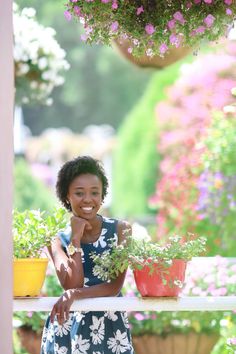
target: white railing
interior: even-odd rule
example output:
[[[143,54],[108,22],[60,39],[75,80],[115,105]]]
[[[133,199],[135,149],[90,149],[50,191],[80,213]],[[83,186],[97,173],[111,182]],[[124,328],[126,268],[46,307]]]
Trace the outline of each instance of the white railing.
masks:
[[[74,311],[149,311],[204,311],[236,311],[236,296],[222,296],[216,297],[210,296],[212,297],[190,297],[168,298],[144,298],[146,299],[135,297],[107,297],[84,299],[75,301],[72,305],[71,310]],[[13,308],[14,311],[51,311],[52,308],[57,299],[56,297],[42,297],[40,298],[34,298],[14,299]]]
[[[74,311],[148,311],[236,311],[236,293],[235,296],[198,296],[171,298],[151,298],[129,297],[105,297],[84,299],[75,301],[72,305],[71,310]],[[50,311],[58,298],[54,297],[27,298],[13,299],[13,311]],[[194,259],[201,262],[206,262],[212,257],[203,257],[199,258]],[[228,258],[230,263],[236,263],[236,258]]]

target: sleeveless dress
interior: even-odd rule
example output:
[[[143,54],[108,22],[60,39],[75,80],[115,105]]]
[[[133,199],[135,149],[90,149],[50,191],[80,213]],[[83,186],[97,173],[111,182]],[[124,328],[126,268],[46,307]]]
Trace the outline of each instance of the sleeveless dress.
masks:
[[[114,312],[108,311],[104,312],[98,311],[83,311],[79,312],[70,312],[69,319],[61,325],[58,324],[56,316],[53,323],[50,322],[49,316],[44,327],[41,346],[41,354],[130,354],[134,354],[129,328],[128,320],[126,312]],[[84,254],[82,258],[84,269],[84,286],[91,286],[97,284],[104,283],[93,274],[93,262],[89,254],[93,252],[100,254],[106,250],[111,249],[111,241],[118,242],[117,231],[117,220],[108,218],[102,217],[102,228],[101,233],[97,241],[93,243],[81,244]],[[65,252],[66,252],[66,246],[70,243],[71,229],[69,228],[59,235]]]

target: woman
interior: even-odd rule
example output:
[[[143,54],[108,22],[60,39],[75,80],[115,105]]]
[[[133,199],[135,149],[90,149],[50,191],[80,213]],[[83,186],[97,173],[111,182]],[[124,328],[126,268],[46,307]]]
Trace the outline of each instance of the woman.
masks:
[[[125,234],[131,234],[131,228],[128,223],[102,217],[98,212],[107,193],[108,182],[101,164],[96,160],[86,155],[67,162],[62,167],[59,173],[56,187],[59,200],[72,214],[70,227],[54,239],[49,250],[60,282],[65,291],[54,306],[44,328],[41,349],[41,354],[104,354],[115,353],[134,354],[133,350],[126,313],[120,312],[70,312],[70,307],[74,300],[86,298],[113,296],[119,295],[125,278],[125,272],[120,274],[116,279],[105,284],[93,274],[93,262],[89,256],[91,252],[101,253],[110,248],[113,240],[119,244],[124,240]]]

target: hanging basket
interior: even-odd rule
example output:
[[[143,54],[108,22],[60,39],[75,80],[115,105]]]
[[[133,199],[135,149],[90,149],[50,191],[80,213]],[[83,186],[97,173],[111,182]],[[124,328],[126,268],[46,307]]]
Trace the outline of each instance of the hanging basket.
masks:
[[[136,354],[187,354],[210,354],[214,346],[217,342],[219,337],[217,334],[205,335],[207,334],[198,334],[193,332],[186,334],[171,334],[165,337],[154,335],[133,336],[133,343]]]
[[[17,329],[17,333],[22,347],[30,354],[38,354],[40,353],[41,341],[42,333],[38,333],[32,330],[32,328],[26,326],[22,326]]]
[[[157,55],[152,57],[148,57],[147,55],[144,55],[140,57],[136,57],[132,55],[132,54],[127,51],[130,46],[129,42],[127,41],[120,42],[116,40],[117,41],[113,41],[113,46],[124,58],[128,60],[133,64],[140,67],[145,68],[151,68],[162,69],[182,59],[192,52],[193,52],[193,48],[181,47],[177,48],[173,47],[174,48],[169,49],[168,53],[163,57]]]

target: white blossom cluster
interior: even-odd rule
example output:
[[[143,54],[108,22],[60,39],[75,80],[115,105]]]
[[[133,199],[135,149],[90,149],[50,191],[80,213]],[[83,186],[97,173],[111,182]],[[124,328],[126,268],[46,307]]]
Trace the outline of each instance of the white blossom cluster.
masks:
[[[16,104],[25,104],[35,102],[40,102],[48,105],[52,104],[52,99],[49,97],[54,87],[64,84],[64,77],[60,74],[69,69],[70,65],[65,59],[66,53],[59,45],[55,38],[56,33],[54,29],[49,27],[45,27],[37,23],[35,16],[37,12],[32,8],[24,8],[21,12],[16,4],[14,4],[13,11],[14,37],[14,52],[15,72]]]

